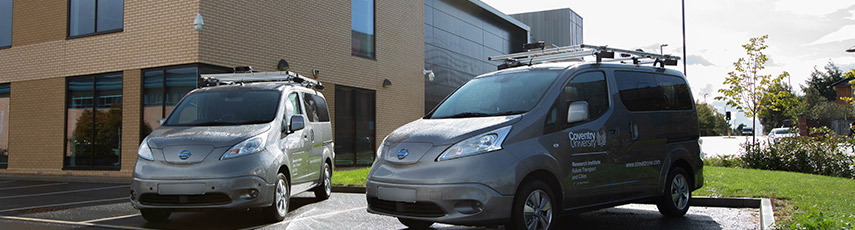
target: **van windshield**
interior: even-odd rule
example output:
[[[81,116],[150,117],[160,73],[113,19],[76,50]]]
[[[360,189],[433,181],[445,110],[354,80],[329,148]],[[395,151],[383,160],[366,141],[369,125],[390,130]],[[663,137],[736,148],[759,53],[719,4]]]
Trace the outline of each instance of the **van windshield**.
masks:
[[[542,97],[547,89],[555,80],[561,72],[557,70],[536,70],[532,71],[499,74],[473,79],[462,86],[437,107],[426,119],[456,118],[498,116],[520,114],[530,111]]]
[[[271,122],[275,117],[278,107],[278,102],[280,98],[280,92],[277,90],[256,90],[240,90],[216,91],[194,93],[186,96],[169,116],[164,125],[169,126],[216,126],[233,125],[258,124]]]

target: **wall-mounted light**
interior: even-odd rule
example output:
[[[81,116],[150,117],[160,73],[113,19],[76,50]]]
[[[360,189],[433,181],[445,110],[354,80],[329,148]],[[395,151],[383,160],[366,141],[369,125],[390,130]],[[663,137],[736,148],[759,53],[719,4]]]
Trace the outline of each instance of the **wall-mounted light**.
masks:
[[[194,25],[194,29],[197,31],[201,31],[204,24],[203,18],[201,14],[197,13],[197,14],[195,17],[193,25]]]
[[[386,88],[392,85],[391,81],[388,79],[384,79],[383,83],[382,84],[383,87]]]
[[[434,81],[435,77],[435,75],[433,71],[431,70],[423,70],[423,75],[427,75],[425,76],[427,77],[429,81]]]

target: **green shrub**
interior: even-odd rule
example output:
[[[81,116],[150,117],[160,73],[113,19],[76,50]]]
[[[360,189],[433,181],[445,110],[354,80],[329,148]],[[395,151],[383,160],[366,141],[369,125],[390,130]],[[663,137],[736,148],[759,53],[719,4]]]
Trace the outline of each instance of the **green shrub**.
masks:
[[[759,143],[754,145],[747,143],[742,145],[743,154],[740,158],[742,165],[747,168],[797,172],[849,178],[855,179],[855,157],[848,155],[846,150],[852,149],[855,145],[855,141],[851,138],[838,136],[827,128],[823,127],[810,130],[811,135],[807,137],[784,138],[774,142]]]

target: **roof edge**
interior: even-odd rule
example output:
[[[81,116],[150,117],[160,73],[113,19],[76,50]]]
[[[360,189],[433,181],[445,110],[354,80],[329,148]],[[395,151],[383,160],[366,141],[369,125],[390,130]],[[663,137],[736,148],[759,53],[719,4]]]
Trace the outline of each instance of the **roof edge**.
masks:
[[[476,5],[505,20],[518,27],[527,31],[527,32],[531,32],[531,27],[522,22],[514,18],[513,18],[506,14],[479,0],[467,0],[470,2]]]

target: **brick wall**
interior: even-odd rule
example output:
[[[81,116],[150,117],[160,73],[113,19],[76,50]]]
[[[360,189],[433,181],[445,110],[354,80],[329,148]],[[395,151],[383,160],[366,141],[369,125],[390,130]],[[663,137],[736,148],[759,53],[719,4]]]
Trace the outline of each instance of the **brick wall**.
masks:
[[[200,36],[200,62],[223,66],[251,65],[255,70],[274,71],[279,58],[285,58],[289,63],[292,70],[308,76],[314,67],[320,70],[320,80],[327,86],[323,93],[327,99],[331,113],[335,115],[335,85],[341,85],[376,90],[376,102],[377,140],[379,141],[394,129],[423,115],[424,99],[424,78],[422,72],[424,65],[424,7],[421,1],[376,0],[375,9],[376,61],[351,55],[351,1],[327,0],[303,1],[257,1],[201,0],[200,11],[205,20],[205,26]],[[382,88],[383,79],[388,79],[394,84],[390,87]]]
[[[27,0],[25,1],[13,1],[13,11],[12,46],[16,47],[52,41],[59,41],[66,39],[66,24],[68,11],[67,7],[68,1],[44,0]]]
[[[10,98],[9,141],[9,163],[7,171],[34,174],[59,174],[63,165],[64,140],[63,131],[65,126],[63,117],[65,116],[65,78],[51,78],[39,80],[12,82]]]

